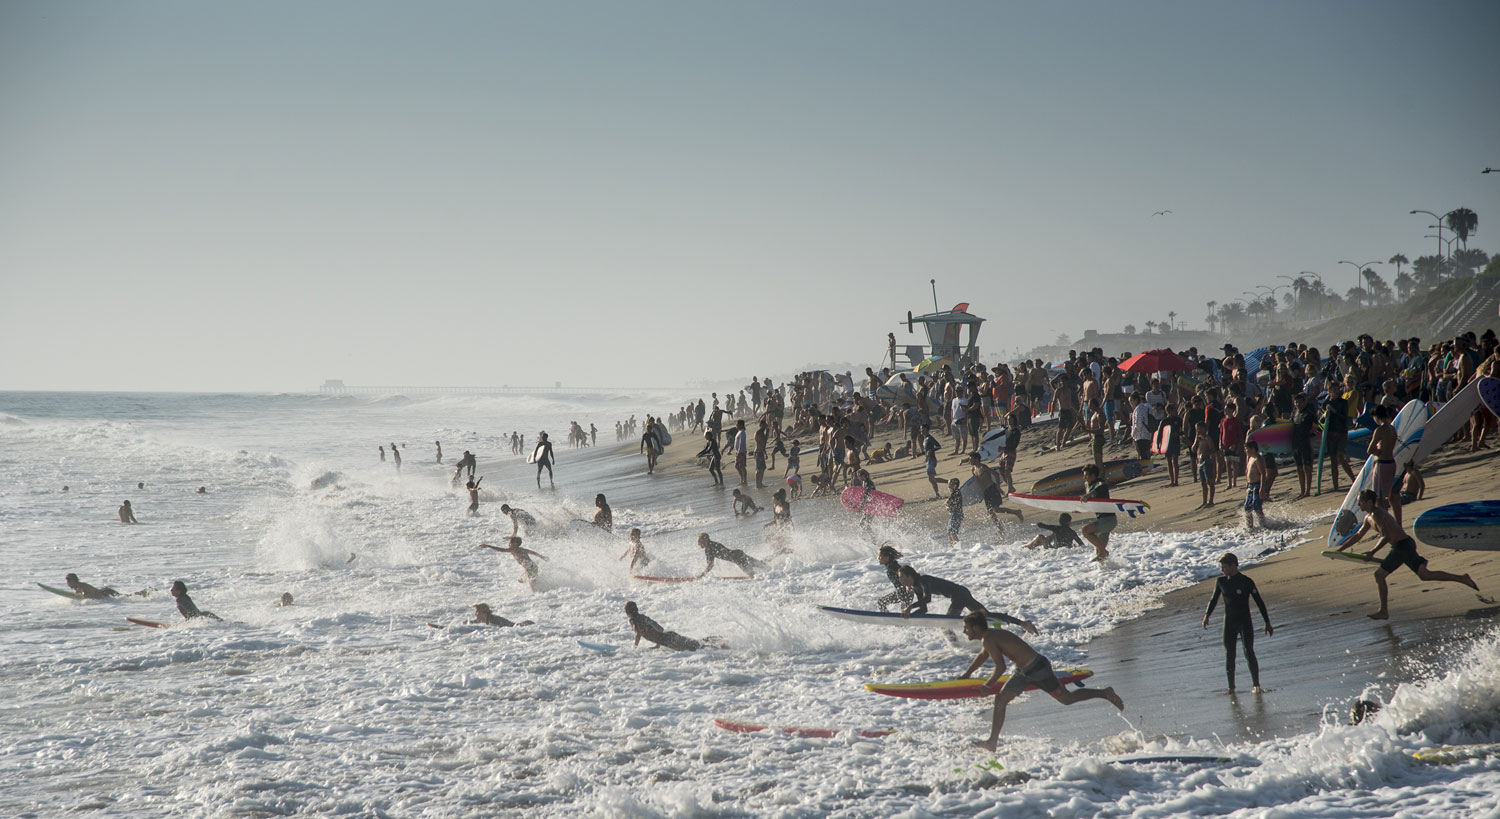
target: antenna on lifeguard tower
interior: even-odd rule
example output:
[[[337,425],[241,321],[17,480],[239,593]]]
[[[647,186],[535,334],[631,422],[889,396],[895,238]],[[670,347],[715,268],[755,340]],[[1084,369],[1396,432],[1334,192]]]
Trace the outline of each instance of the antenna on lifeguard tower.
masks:
[[[934,312],[940,312],[936,295],[935,284],[935,278],[930,280],[932,288],[934,303]]]

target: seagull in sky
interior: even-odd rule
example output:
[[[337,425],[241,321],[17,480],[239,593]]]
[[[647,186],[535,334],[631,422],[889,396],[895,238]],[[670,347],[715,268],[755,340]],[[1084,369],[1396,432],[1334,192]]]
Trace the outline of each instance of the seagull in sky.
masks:
[[[1165,210],[1161,211],[1153,212],[1152,216],[1158,216],[1173,213],[1169,210]]]

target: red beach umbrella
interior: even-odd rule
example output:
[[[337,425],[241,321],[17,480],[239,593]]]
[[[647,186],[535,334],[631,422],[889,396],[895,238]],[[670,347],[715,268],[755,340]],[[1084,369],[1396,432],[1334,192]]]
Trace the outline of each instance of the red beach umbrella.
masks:
[[[1149,350],[1136,355],[1119,365],[1121,370],[1128,372],[1144,372],[1185,371],[1195,369],[1196,365],[1168,349]]]

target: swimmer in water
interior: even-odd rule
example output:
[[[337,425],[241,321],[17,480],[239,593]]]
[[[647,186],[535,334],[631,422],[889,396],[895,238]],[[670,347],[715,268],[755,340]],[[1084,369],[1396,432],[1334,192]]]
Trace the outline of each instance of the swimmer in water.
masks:
[[[73,591],[75,595],[81,599],[106,599],[120,596],[119,592],[109,587],[97,588],[81,581],[76,573],[68,573],[65,577],[65,582],[69,589]]]
[[[525,576],[517,582],[526,583],[534,592],[536,581],[539,575],[539,569],[531,557],[538,557],[544,560],[549,560],[547,557],[531,550],[526,549],[521,546],[522,541],[520,537],[513,536],[508,539],[508,545],[504,547],[499,547],[487,544],[480,544],[479,547],[503,553],[510,554],[523,569]]]
[[[137,523],[130,500],[125,500],[118,510],[119,519],[122,523],[133,524]]]
[[[202,617],[218,620],[222,619],[210,611],[200,611],[187,593],[187,588],[181,579],[172,584],[170,591],[172,595],[176,600],[178,610],[184,618],[189,620]]]

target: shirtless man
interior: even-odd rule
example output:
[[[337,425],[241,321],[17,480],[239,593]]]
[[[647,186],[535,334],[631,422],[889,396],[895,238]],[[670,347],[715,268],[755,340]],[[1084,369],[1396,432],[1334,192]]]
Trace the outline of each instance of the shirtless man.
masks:
[[[1387,407],[1378,404],[1371,412],[1378,425],[1371,434],[1368,453],[1376,459],[1372,479],[1373,486],[1380,506],[1390,511],[1397,525],[1401,525],[1402,511],[1399,493],[1392,490],[1398,477],[1396,473],[1395,450],[1398,443],[1396,431],[1391,422],[1393,412]]]
[[[1019,523],[1024,521],[1022,513],[1018,510],[1007,509],[1003,507],[1004,497],[999,485],[999,478],[993,469],[982,462],[980,454],[976,451],[970,454],[969,459],[972,474],[977,485],[981,488],[986,509],[997,529],[1004,532],[997,515],[1001,512],[1015,515]]]
[[[995,691],[991,734],[987,740],[973,742],[977,746],[993,752],[996,748],[1008,704],[1032,685],[1054,697],[1060,704],[1069,705],[1088,700],[1103,699],[1123,711],[1123,702],[1113,688],[1069,690],[1058,681],[1049,660],[1038,652],[1017,635],[1003,629],[991,628],[985,614],[975,612],[964,617],[964,635],[981,643],[980,652],[961,676],[966,679],[988,660],[993,660],[996,669],[985,685],[986,689]],[[999,681],[1005,670],[1007,659],[1016,666],[1016,673],[1000,688]]]
[[[1417,553],[1415,542],[1404,530],[1399,522],[1379,504],[1375,490],[1363,490],[1359,496],[1359,508],[1366,515],[1362,525],[1336,550],[1342,552],[1359,542],[1372,528],[1379,533],[1379,540],[1373,549],[1363,554],[1372,558],[1384,545],[1391,544],[1391,551],[1381,562],[1374,575],[1379,595],[1379,610],[1367,617],[1378,620],[1388,619],[1388,591],[1386,577],[1402,565],[1406,565],[1423,581],[1459,582],[1477,591],[1477,586],[1468,574],[1459,575],[1427,569],[1428,560]]]
[[[751,557],[741,550],[728,548],[721,544],[710,539],[707,533],[700,533],[697,543],[704,550],[707,562],[705,568],[697,577],[705,577],[712,569],[716,560],[721,559],[734,564],[740,568],[747,576],[754,577],[756,573],[770,570],[770,566],[762,561]]]
[[[474,619],[471,624],[488,625],[506,627],[533,625],[533,621],[523,621],[519,623],[514,622],[502,616],[494,614],[488,604],[480,602],[474,605]]]
[[[170,592],[176,600],[178,610],[184,618],[189,620],[202,617],[218,620],[222,619],[210,611],[200,611],[189,596],[185,585],[182,580],[177,580],[171,585]]]
[[[110,587],[98,588],[83,582],[79,579],[76,573],[68,573],[65,577],[65,582],[69,589],[73,591],[76,596],[82,599],[106,599],[119,596],[119,592]]]
[[[1217,443],[1210,434],[1207,423],[1200,421],[1195,424],[1196,436],[1192,444],[1191,451],[1197,464],[1197,476],[1201,487],[1202,501],[1196,509],[1201,509],[1213,506],[1216,492],[1217,464],[1219,452]]]
[[[592,525],[606,532],[612,533],[613,529],[612,524],[612,511],[606,500],[605,494],[596,494],[596,511],[591,522]]]
[[[766,461],[769,438],[769,419],[762,419],[754,436],[755,484],[756,488],[766,488],[763,480],[767,465]]]
[[[1054,395],[1053,400],[1057,408],[1058,416],[1058,425],[1056,449],[1061,450],[1066,444],[1067,438],[1075,424],[1076,402],[1074,387],[1068,382],[1068,377],[1065,372],[1054,380]]]
[[[702,647],[702,643],[674,632],[666,631],[654,620],[640,613],[634,600],[625,603],[625,611],[635,636],[634,645],[638,647],[643,638],[659,646],[678,651],[695,651]]]
[[[498,547],[487,544],[480,544],[479,547],[503,553],[510,554],[523,569],[525,577],[518,581],[527,584],[531,590],[535,592],[535,585],[540,570],[530,558],[533,556],[548,560],[545,556],[522,547],[522,538],[515,536],[508,538],[508,545],[504,547]]]
[[[129,500],[125,500],[121,506],[117,509],[120,522],[130,524],[138,523],[135,517]]]
[[[477,516],[477,512],[479,504],[479,486],[483,479],[482,477],[477,480],[471,479],[466,482],[466,489],[469,495],[470,503],[467,512],[469,516]]]
[[[1245,444],[1246,462],[1246,495],[1244,510],[1247,530],[1255,526],[1251,515],[1258,516],[1261,528],[1265,528],[1267,524],[1263,510],[1264,497],[1268,490],[1269,473],[1265,466],[1258,443],[1248,440]]]
[[[522,534],[523,528],[528,536],[530,528],[534,528],[538,522],[533,516],[524,510],[511,507],[506,504],[502,504],[499,511],[511,519],[513,527],[512,537]]]

